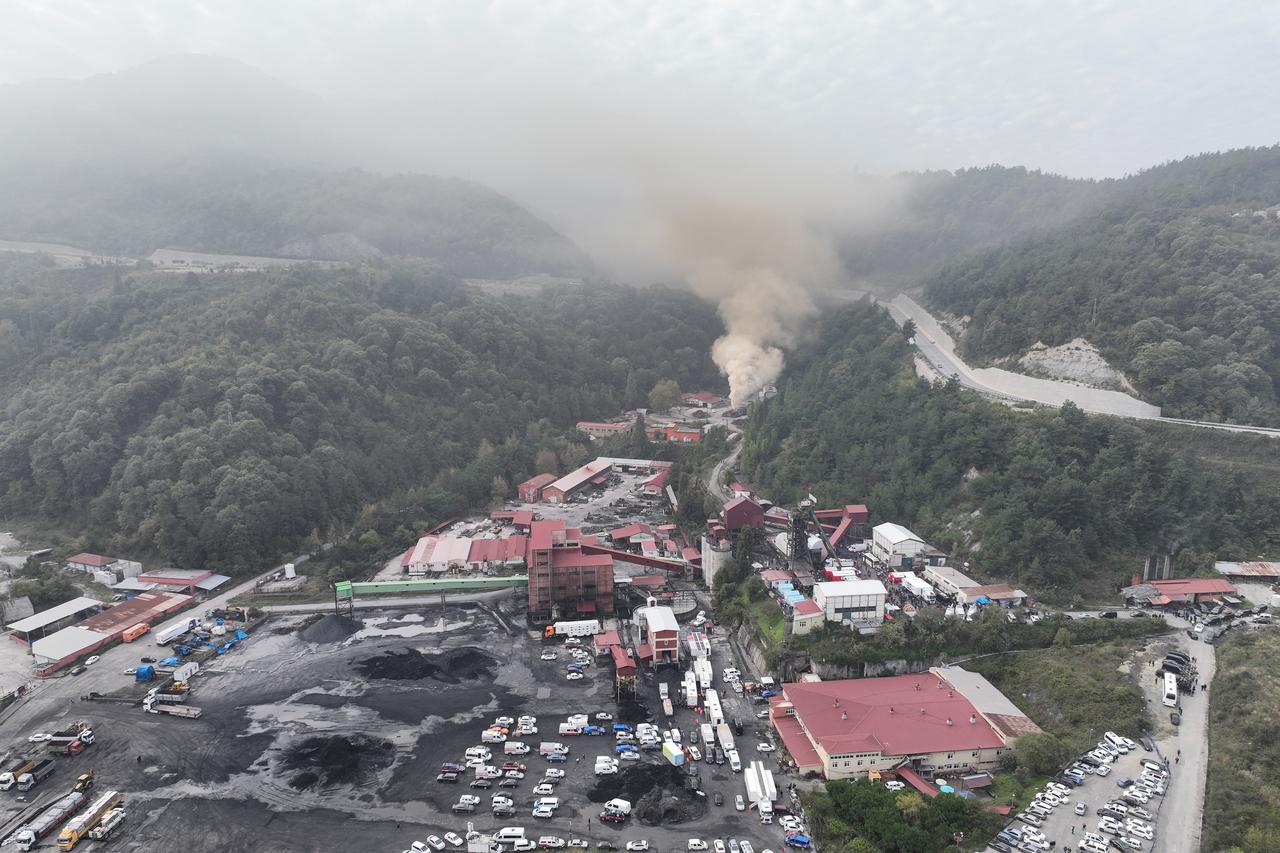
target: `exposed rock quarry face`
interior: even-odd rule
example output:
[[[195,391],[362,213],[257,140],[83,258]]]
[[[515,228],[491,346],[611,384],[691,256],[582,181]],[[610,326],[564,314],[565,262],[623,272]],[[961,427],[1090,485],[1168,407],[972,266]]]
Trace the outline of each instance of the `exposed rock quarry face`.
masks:
[[[1017,363],[1021,371],[1036,377],[1074,382],[1091,387],[1129,392],[1134,392],[1133,387],[1121,373],[1110,366],[1096,348],[1084,338],[1077,338],[1064,344],[1054,347],[1049,347],[1042,343],[1035,344]]]

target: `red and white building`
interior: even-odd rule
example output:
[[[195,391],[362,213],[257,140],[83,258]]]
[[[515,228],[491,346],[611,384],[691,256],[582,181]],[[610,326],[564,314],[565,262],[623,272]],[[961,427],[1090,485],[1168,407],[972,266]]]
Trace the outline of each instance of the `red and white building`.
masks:
[[[672,609],[666,606],[652,604],[635,610],[635,616],[637,623],[643,626],[645,640],[638,649],[641,661],[651,661],[653,665],[668,663],[679,664],[679,626]]]
[[[747,527],[764,528],[764,511],[760,504],[749,497],[737,497],[724,504],[721,513],[725,529],[733,531]]]
[[[563,520],[542,520],[533,522],[527,543],[526,554],[529,581],[528,590],[529,613],[545,616],[555,615],[561,617],[577,614],[613,613],[613,559],[609,554],[583,553],[580,528],[568,528]]]
[[[828,779],[861,778],[873,771],[881,773],[905,769],[930,775],[995,770],[1002,755],[1011,750],[1018,737],[1041,729],[982,676],[953,666],[916,674],[887,677],[783,684],[782,693],[771,701],[770,719],[800,773],[816,772]]]
[[[725,403],[724,398],[711,392],[703,391],[687,393],[681,395],[681,402],[685,405],[703,408],[709,408],[721,406]]]
[[[562,504],[575,493],[590,484],[603,484],[612,468],[611,462],[599,457],[545,486],[542,491],[542,500],[549,504]]]

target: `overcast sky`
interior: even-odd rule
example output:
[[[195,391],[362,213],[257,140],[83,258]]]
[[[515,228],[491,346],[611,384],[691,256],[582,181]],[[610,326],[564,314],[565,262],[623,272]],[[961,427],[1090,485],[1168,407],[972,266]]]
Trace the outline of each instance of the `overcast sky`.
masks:
[[[582,0],[426,2],[301,0],[110,0],[5,0],[0,45],[0,82],[102,74],[175,52],[209,53],[243,60],[304,89],[326,94],[406,98],[441,94],[494,111],[518,101],[554,110],[566,95],[605,124],[635,105],[676,122],[709,117],[784,141],[790,150],[836,154],[850,167],[876,171],[1005,163],[1092,177],[1116,175],[1203,150],[1276,143],[1280,134],[1280,4],[1265,0],[1218,3],[1136,0],[1121,2],[782,2],[597,2]]]

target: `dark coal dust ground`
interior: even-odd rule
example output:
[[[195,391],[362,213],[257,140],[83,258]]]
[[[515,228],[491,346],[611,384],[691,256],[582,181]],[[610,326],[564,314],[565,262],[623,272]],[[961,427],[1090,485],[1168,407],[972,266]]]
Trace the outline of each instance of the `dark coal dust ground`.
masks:
[[[425,654],[415,649],[387,652],[380,656],[359,661],[356,668],[367,678],[390,680],[416,680],[431,679],[447,684],[459,684],[465,681],[480,679],[492,679],[497,663],[496,659],[476,648],[460,648],[436,654]]]

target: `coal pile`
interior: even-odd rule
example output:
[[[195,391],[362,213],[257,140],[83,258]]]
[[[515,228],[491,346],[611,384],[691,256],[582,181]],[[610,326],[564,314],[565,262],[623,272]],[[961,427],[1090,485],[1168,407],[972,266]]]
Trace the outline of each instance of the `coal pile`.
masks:
[[[694,795],[691,781],[682,769],[663,763],[631,767],[619,774],[601,777],[587,795],[590,802],[601,803],[617,797],[631,801],[633,805],[632,815],[639,823],[652,826],[682,823],[703,818],[707,812],[706,797]]]
[[[305,790],[319,785],[326,786],[347,783],[359,783],[368,781],[374,771],[390,767],[395,757],[393,744],[359,735],[333,736],[307,738],[289,748],[284,755],[284,768],[290,771],[301,771],[290,780],[289,784],[297,790]]]
[[[359,661],[356,666],[365,677],[388,680],[422,680],[429,679],[448,684],[459,684],[465,681],[492,678],[498,661],[481,650],[471,647],[465,647],[432,654],[425,654],[415,649],[388,652],[379,656]]]
[[[330,614],[322,617],[305,627],[298,635],[304,642],[325,644],[341,642],[357,632],[363,627],[362,623],[348,617],[335,614]]]

